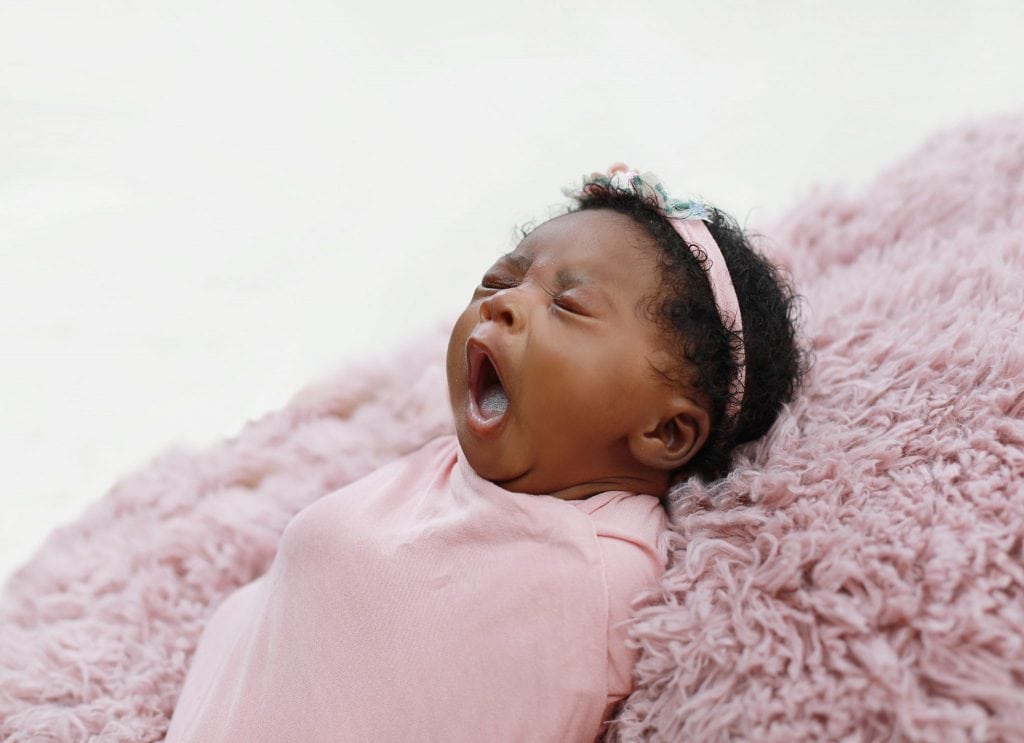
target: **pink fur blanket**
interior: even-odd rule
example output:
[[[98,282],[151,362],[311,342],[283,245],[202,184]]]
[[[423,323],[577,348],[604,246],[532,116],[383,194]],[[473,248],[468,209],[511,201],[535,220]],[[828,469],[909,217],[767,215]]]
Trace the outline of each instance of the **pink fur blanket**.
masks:
[[[790,268],[807,302],[806,332],[817,359],[804,391],[764,440],[745,448],[731,477],[711,485],[689,482],[674,493],[672,560],[657,595],[639,603],[631,637],[641,649],[635,688],[610,736],[620,740],[893,740],[926,741],[1020,740],[1024,726],[1024,276],[1024,114],[970,123],[938,135],[860,194],[834,190],[813,193],[769,230],[765,251]],[[221,598],[268,568],[282,530],[294,513],[320,496],[450,429],[441,361],[445,335],[441,330],[378,362],[352,367],[302,392],[286,407],[248,425],[237,437],[204,451],[168,451],[115,487],[74,523],[57,530],[7,585],[0,605],[0,738],[8,741],[161,740],[202,627]]]

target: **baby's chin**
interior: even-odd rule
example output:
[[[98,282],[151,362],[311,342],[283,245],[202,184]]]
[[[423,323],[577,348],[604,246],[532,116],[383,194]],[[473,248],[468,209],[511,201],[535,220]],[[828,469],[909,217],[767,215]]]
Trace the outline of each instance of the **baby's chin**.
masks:
[[[485,479],[495,483],[514,478],[516,474],[501,449],[496,442],[481,442],[471,433],[465,430],[465,423],[457,426],[457,437],[466,461],[476,474]]]
[[[531,495],[549,495],[566,500],[586,497],[597,491],[584,485],[570,485],[556,475],[545,472],[537,466],[511,466],[508,461],[494,462],[488,461],[486,457],[474,458],[466,451],[466,461],[480,477],[509,492]]]
[[[482,442],[470,433],[462,430],[462,426],[457,426],[457,436],[466,462],[477,475],[509,491],[533,494],[544,494],[548,492],[542,478],[537,477],[540,473],[530,467],[528,463],[519,462],[514,452],[509,452],[497,442]]]

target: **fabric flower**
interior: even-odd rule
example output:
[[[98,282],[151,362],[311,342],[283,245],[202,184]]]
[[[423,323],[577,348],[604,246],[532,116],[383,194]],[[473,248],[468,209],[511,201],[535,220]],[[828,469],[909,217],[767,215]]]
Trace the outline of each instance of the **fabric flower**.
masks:
[[[634,193],[642,198],[655,201],[665,216],[671,219],[699,219],[709,223],[712,219],[704,203],[698,201],[677,199],[672,197],[656,174],[650,171],[641,174],[634,170],[616,172],[612,174],[594,174],[583,177],[583,185],[580,190],[562,189],[566,196],[577,198],[586,193],[587,187],[593,185],[604,188]]]

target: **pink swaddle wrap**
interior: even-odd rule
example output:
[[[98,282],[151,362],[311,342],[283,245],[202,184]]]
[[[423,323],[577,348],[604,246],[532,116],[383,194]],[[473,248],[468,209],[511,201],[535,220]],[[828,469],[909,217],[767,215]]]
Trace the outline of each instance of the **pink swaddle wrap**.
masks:
[[[659,580],[665,563],[656,546],[666,514],[654,496],[612,492],[577,501],[509,492],[477,476],[463,459],[454,437],[447,436],[308,506],[288,524],[269,572],[231,595],[216,611],[201,639],[172,720],[166,741],[305,741],[478,740],[590,741],[603,732],[602,720],[628,691],[635,652],[623,646],[630,599]]]

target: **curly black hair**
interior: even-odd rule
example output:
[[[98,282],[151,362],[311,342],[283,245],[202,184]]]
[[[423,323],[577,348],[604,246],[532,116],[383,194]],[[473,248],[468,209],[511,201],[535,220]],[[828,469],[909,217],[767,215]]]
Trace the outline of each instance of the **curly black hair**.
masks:
[[[705,224],[721,250],[737,294],[743,320],[742,339],[725,327],[716,307],[704,264],[708,258],[702,250],[693,251],[666,219],[654,195],[640,191],[628,191],[592,182],[574,196],[577,204],[568,210],[610,209],[629,216],[657,243],[662,271],[661,292],[646,307],[651,319],[660,325],[678,351],[679,364],[672,376],[680,384],[692,384],[705,398],[710,410],[711,430],[703,448],[672,476],[676,479],[697,476],[709,481],[725,476],[731,467],[735,446],[759,438],[771,428],[785,403],[793,399],[810,364],[810,354],[798,344],[799,298],[786,275],[753,248],[748,237],[731,216],[712,206],[706,207],[711,220]],[[745,385],[738,414],[731,418],[725,416],[731,383],[738,375],[737,348],[741,340],[745,351]]]

